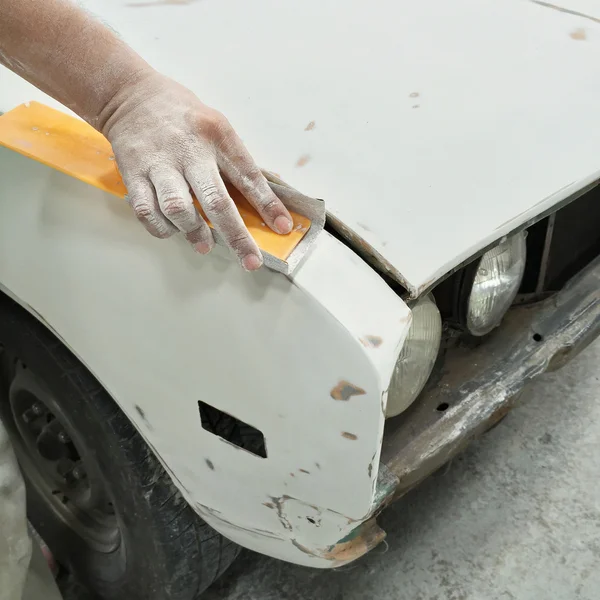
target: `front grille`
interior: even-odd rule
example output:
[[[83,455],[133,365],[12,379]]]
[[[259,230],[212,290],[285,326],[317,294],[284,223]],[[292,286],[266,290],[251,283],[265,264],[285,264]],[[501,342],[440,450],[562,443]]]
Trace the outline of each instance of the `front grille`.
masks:
[[[554,213],[529,228],[527,240],[527,249],[528,255],[527,266],[520,292],[520,301],[530,301],[542,298],[561,289],[566,282],[600,254],[600,186],[596,186],[564,206]]]

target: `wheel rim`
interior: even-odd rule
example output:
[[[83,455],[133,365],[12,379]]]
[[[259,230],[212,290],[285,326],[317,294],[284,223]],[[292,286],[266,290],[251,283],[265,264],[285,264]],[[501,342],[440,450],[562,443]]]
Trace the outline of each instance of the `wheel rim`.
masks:
[[[3,411],[8,418],[7,426],[25,478],[36,490],[47,506],[65,525],[77,533],[90,546],[99,552],[112,552],[119,546],[121,538],[117,516],[114,510],[112,500],[101,480],[92,452],[74,429],[51,393],[38,376],[20,359],[12,357],[4,350],[0,350],[0,357],[4,373],[3,384],[10,411]]]

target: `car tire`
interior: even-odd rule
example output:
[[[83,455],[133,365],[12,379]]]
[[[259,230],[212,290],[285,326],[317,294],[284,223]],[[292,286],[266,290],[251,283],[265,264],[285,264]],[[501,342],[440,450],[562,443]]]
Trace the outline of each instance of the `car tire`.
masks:
[[[174,485],[154,454],[122,411],[94,377],[60,341],[38,320],[6,296],[0,295],[0,416],[9,431],[26,481],[29,519],[60,563],[97,599],[194,600],[228,568],[239,552],[239,547],[218,534],[195,513]]]

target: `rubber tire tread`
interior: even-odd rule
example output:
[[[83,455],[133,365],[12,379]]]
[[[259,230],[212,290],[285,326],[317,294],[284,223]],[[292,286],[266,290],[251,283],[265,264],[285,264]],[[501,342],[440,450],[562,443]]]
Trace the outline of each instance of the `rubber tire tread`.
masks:
[[[240,552],[240,547],[218,534],[195,513],[175,486],[153,452],[115,402],[87,369],[44,325],[11,299],[0,293],[0,341],[33,368],[64,406],[70,406],[73,418],[85,438],[98,441],[93,450],[109,475],[105,484],[111,488],[115,509],[124,515],[120,525],[126,542],[125,572],[115,579],[111,569],[111,563],[102,557],[102,573],[88,567],[95,564],[94,550],[86,546],[89,557],[70,556],[63,543],[64,535],[47,526],[48,514],[40,514],[35,490],[29,489],[28,507],[30,520],[57,557],[71,568],[76,582],[70,586],[84,586],[92,597],[101,600],[119,600],[123,598],[146,600],[196,600],[231,564]],[[81,553],[82,546],[78,545],[73,552]]]

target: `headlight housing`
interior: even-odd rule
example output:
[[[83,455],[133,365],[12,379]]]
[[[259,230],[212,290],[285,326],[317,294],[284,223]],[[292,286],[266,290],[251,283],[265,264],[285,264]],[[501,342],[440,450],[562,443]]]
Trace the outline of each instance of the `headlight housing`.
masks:
[[[526,258],[525,232],[519,232],[503,241],[482,256],[479,263],[468,300],[466,315],[466,327],[473,336],[483,336],[499,325],[504,315],[514,300],[520,286],[524,273]]]
[[[419,298],[412,308],[412,322],[394,371],[389,389],[386,412],[386,418],[396,416],[405,410],[416,398],[429,378],[438,354],[442,330],[442,322],[440,313],[431,294]]]

